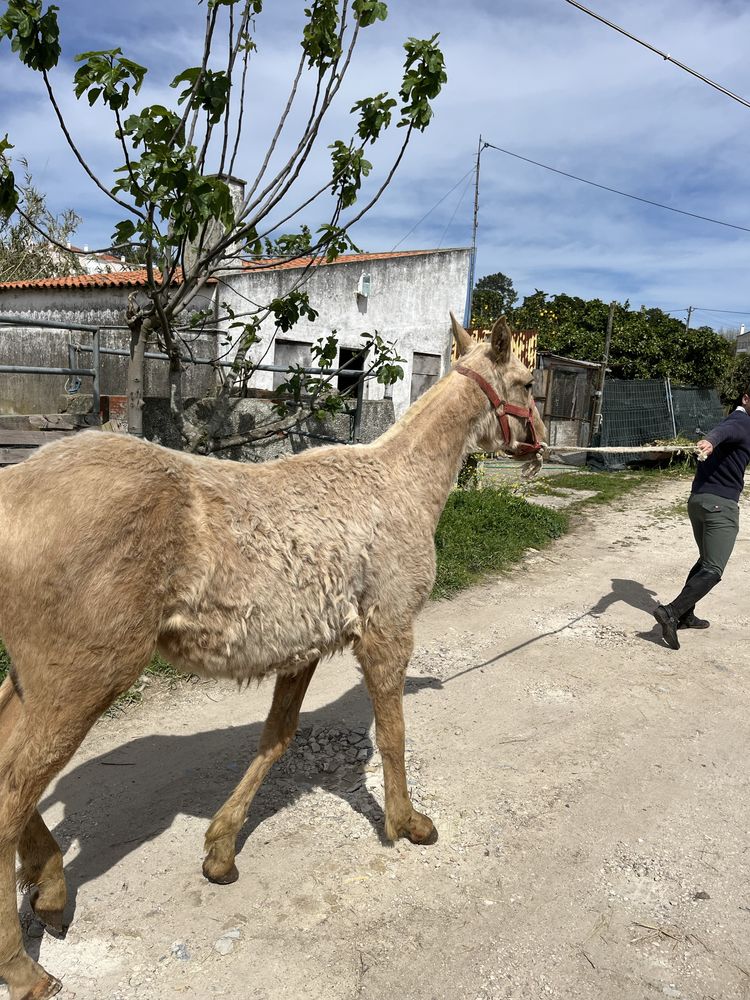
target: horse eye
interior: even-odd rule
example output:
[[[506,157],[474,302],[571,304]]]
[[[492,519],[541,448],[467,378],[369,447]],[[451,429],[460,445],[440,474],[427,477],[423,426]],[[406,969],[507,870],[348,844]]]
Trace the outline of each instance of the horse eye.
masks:
[[[530,392],[532,390],[533,386],[533,380],[525,385],[525,389]]]

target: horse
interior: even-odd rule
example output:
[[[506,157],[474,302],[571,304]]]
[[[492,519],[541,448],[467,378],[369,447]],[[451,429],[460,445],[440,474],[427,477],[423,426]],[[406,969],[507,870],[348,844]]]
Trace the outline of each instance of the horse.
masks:
[[[384,776],[386,838],[425,844],[437,838],[432,819],[414,809],[407,790],[402,699],[405,673],[413,648],[413,622],[431,592],[435,576],[434,530],[465,456],[472,451],[502,452],[540,467],[545,429],[533,404],[531,372],[511,353],[511,330],[503,318],[494,325],[489,341],[476,344],[451,313],[459,361],[373,444],[319,448],[259,465],[244,464],[180,452],[128,436],[92,430],[46,445],[19,465],[0,470],[0,631],[13,664],[0,689],[0,976],[9,984],[11,1000],[46,1000],[62,986],[25,952],[16,906],[14,860],[20,856],[19,885],[29,889],[36,916],[51,930],[62,930],[66,891],[61,850],[36,808],[46,786],[68,762],[97,718],[136,680],[157,650],[178,669],[210,678],[231,678],[243,683],[275,675],[274,697],[254,760],[207,830],[203,874],[216,884],[236,880],[235,842],[258,787],[294,737],[303,698],[320,659],[350,646],[359,664],[372,702]]]

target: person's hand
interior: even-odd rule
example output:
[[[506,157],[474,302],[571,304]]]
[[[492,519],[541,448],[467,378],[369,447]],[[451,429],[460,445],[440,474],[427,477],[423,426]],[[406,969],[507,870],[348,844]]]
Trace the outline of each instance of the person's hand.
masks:
[[[699,461],[704,461],[713,453],[713,446],[711,442],[705,439],[701,439],[696,444],[697,457]]]

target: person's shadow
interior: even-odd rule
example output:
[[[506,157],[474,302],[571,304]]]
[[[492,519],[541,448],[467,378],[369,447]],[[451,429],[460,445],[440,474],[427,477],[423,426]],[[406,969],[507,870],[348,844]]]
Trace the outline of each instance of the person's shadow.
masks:
[[[648,589],[641,583],[628,579],[612,578],[611,583],[611,591],[601,597],[590,610],[590,614],[597,616],[601,614],[610,607],[619,602],[625,603],[634,608],[651,614],[658,604],[655,592]]]
[[[489,659],[474,665],[445,678],[444,684],[477,670],[481,670],[514,653],[537,642],[556,635],[590,616],[595,618],[604,613],[607,609],[620,602],[627,604],[639,610],[652,614],[658,604],[655,593],[636,581],[627,579],[613,578],[611,582],[611,590],[605,594],[590,608],[582,612],[556,628],[539,634],[497,654]],[[656,623],[649,632],[639,632],[635,634],[658,645],[663,645],[659,627]]]
[[[69,899],[64,922],[67,926],[73,918],[78,889],[119,863],[122,859],[169,828],[179,813],[209,820],[225,801],[253,758],[263,728],[263,722],[183,735],[155,735],[138,738],[82,763],[59,779],[53,790],[39,805],[40,812],[57,802],[64,805],[64,818],[52,832],[64,855],[74,840],[80,838],[80,853],[65,865]],[[284,768],[284,757],[272,769],[254,799],[236,845],[239,856],[246,841],[267,818],[318,786],[339,796],[367,818],[384,844],[383,811],[366,787],[362,772],[374,752],[371,747],[355,762],[344,763],[332,772],[319,769],[317,758],[303,765]],[[369,731],[373,720],[372,705],[362,681],[337,700],[314,711],[301,713],[297,738],[309,741],[311,728]],[[439,678],[410,676],[405,681],[405,696],[443,687]],[[33,937],[26,942],[32,957],[38,957],[39,940]],[[153,779],[145,783],[143,774],[150,774]],[[295,753],[291,746],[286,756]]]
[[[603,596],[590,610],[590,614],[596,617],[618,602],[625,603],[636,609],[648,613],[651,617],[659,603],[655,592],[646,588],[642,583],[627,579],[612,578],[611,583],[611,591]],[[638,637],[660,646],[664,645],[660,628],[658,624],[654,623],[650,630],[636,633]]]

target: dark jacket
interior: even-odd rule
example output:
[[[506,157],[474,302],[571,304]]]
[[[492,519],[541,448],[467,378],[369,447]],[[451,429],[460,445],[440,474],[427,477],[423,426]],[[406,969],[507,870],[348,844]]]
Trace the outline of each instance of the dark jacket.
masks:
[[[750,416],[744,409],[740,408],[734,411],[715,428],[705,435],[706,440],[710,441],[714,447],[712,454],[704,461],[698,462],[697,469],[692,488],[693,493],[709,493],[737,501],[744,487],[744,472],[750,460]]]

